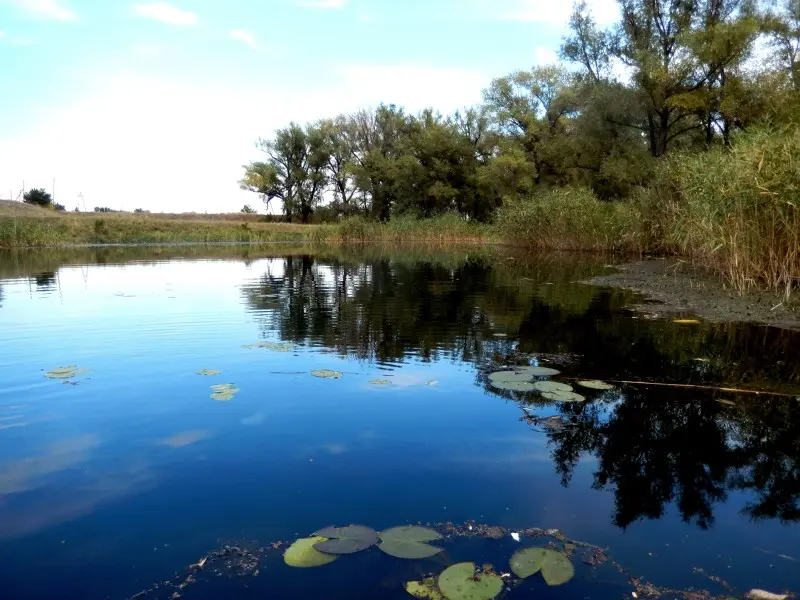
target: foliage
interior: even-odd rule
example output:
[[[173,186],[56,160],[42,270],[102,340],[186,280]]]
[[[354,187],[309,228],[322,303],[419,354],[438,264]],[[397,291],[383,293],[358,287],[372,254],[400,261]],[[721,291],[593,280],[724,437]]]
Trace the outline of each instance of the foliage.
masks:
[[[34,188],[25,192],[23,198],[24,202],[30,204],[43,207],[49,207],[52,203],[52,196],[48,192],[41,188]]]
[[[255,214],[256,210],[252,208],[249,204],[245,204],[241,210],[240,211],[241,213],[248,214]]]

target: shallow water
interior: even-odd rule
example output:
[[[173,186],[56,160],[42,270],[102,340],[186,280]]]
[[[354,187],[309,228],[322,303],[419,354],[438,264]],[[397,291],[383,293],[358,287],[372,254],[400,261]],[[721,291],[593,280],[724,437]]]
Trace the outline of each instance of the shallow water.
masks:
[[[751,588],[800,591],[800,401],[800,335],[773,328],[731,324],[680,324],[626,308],[642,299],[625,292],[576,283],[609,270],[602,262],[572,257],[510,255],[499,249],[471,248],[439,253],[414,249],[272,248],[75,249],[0,254],[0,596],[4,598],[126,598],[167,579],[223,544],[258,545],[301,537],[329,524],[363,523],[379,529],[406,523],[479,522],[515,529],[552,528],[604,548],[632,574],[667,588],[706,588],[714,594],[740,596]],[[181,593],[187,598],[408,598],[401,583],[460,559],[494,563],[500,569],[519,545],[508,536],[502,540],[458,539],[433,561],[399,561],[372,549],[315,570],[290,569],[276,553],[263,559],[256,577],[217,577],[207,571]],[[515,362],[538,363],[563,371],[555,380],[574,383],[573,378],[700,385],[774,392],[764,395],[625,383],[606,393],[586,391],[586,403],[554,404],[533,393],[504,392],[489,385],[488,372]],[[558,589],[530,581],[507,596],[620,597],[633,589],[619,573],[580,566],[576,578]],[[560,415],[568,425],[557,432],[530,423],[522,405],[538,416]],[[90,370],[67,381],[45,378],[45,372],[67,364]],[[228,402],[211,400],[211,385],[231,382],[240,391]],[[292,344],[289,352],[249,346],[264,341]],[[731,592],[693,570],[697,568],[728,581]],[[339,380],[313,377],[316,368],[340,371]],[[176,590],[164,588],[145,597],[169,597]],[[220,370],[219,376],[197,376],[200,369]]]

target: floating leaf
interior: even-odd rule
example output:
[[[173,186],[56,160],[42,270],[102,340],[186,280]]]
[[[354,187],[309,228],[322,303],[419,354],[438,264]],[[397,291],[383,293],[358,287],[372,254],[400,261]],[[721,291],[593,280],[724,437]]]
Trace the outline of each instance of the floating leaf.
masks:
[[[281,352],[289,352],[293,350],[293,344],[286,342],[278,343],[265,341],[254,344],[243,345],[242,348],[249,349],[259,348],[263,348],[274,351]]]
[[[443,537],[433,529],[416,526],[401,526],[388,529],[379,533],[381,542],[378,546],[382,551],[394,557],[408,559],[419,559],[431,557],[444,550],[426,543]]]
[[[427,578],[422,581],[407,581],[404,587],[408,593],[417,598],[431,600],[444,600],[444,597],[437,588],[435,579],[431,578]]]
[[[206,376],[213,376],[220,375],[221,371],[213,369],[203,369],[196,372],[197,375]]]
[[[315,544],[327,541],[327,538],[321,537],[299,538],[288,548],[284,554],[284,562],[288,565],[293,567],[304,568],[321,566],[332,562],[339,557],[336,555],[323,553],[314,548]]]
[[[510,567],[513,573],[521,578],[526,578],[531,576],[540,571],[548,550],[543,548],[524,548],[515,552],[510,561]]]
[[[373,385],[388,385],[392,383],[388,380],[384,379],[374,379],[376,380],[371,380],[369,383]]]
[[[560,371],[549,367],[533,366],[522,366],[515,368],[515,371],[519,373],[528,374],[531,378],[536,377],[548,377],[560,374]]]
[[[570,580],[574,577],[574,568],[571,561],[564,554],[550,550],[547,555],[541,567],[542,575],[546,583],[550,586],[562,585]]]
[[[496,383],[523,382],[530,382],[533,378],[533,376],[525,372],[521,372],[509,370],[499,371],[491,373],[488,378],[490,382],[494,384]]]
[[[338,371],[326,369],[316,370],[311,371],[311,374],[316,377],[322,378],[326,378],[337,379],[342,377],[342,373]]]
[[[344,527],[326,527],[311,535],[315,536],[329,538],[327,540],[316,544],[314,547],[319,551],[331,554],[348,554],[357,552],[370,547],[378,542],[377,532],[369,527],[358,525],[352,525]]]
[[[552,381],[546,380],[548,381],[538,381],[533,383],[534,389],[540,392],[570,392],[574,389],[570,385],[558,382]]]
[[[90,372],[86,369],[80,369],[76,366],[69,366],[65,367],[59,367],[45,373],[45,377],[57,379],[67,379]]]
[[[574,568],[568,557],[561,553],[547,548],[526,548],[515,552],[510,561],[511,570],[520,578],[527,578],[541,571],[545,582],[551,586],[560,585],[570,580],[574,575]]]
[[[503,583],[502,579],[494,574],[476,573],[475,563],[469,562],[453,564],[440,574],[438,581],[439,589],[448,600],[490,600],[494,598],[502,591]]]
[[[212,391],[211,398],[218,401],[229,401],[233,399],[236,393],[237,393],[241,390],[234,387],[234,384],[227,383],[229,384],[218,384],[210,386]]]
[[[695,319],[676,319],[672,321],[677,324],[700,324],[700,321]]]
[[[587,388],[597,390],[602,390],[604,391],[614,389],[614,386],[608,383],[598,380],[581,380],[577,382],[577,385]]]
[[[563,392],[558,391],[554,392],[543,392],[542,395],[545,398],[552,401],[561,402],[580,402],[585,401],[585,397],[581,395],[574,392]]]

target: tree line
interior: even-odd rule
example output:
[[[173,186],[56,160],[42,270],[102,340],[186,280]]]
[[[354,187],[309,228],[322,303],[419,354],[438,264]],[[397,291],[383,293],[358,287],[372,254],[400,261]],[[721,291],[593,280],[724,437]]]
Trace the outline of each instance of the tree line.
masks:
[[[619,0],[620,20],[609,28],[599,28],[585,2],[575,4],[557,64],[541,66],[494,79],[484,91],[484,103],[446,116],[430,109],[412,115],[392,103],[303,125],[292,123],[256,144],[266,157],[246,165],[241,188],[259,194],[268,205],[277,200],[286,220],[306,222],[356,215],[383,221],[398,213],[423,218],[451,211],[473,220],[488,220],[499,205],[542,189],[570,185],[589,187],[602,200],[626,199],[647,183],[660,158],[677,151],[693,153],[728,144],[736,133],[761,123],[778,126],[795,122],[800,91],[800,0],[779,0],[778,6],[753,0]]]

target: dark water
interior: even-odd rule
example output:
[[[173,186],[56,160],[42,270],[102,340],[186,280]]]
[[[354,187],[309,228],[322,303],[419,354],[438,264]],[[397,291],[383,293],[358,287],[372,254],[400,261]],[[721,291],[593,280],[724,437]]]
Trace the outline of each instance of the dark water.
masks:
[[[369,248],[344,250],[273,247],[74,250],[0,253],[0,598],[126,598],[172,576],[223,544],[265,544],[302,537],[327,524],[363,523],[379,529],[406,523],[475,521],[519,530],[529,527],[552,528],[604,548],[630,572],[663,587],[708,589],[714,594],[740,596],[751,588],[800,591],[800,401],[800,337],[784,330],[734,324],[681,325],[628,309],[640,300],[630,294],[574,283],[609,268],[584,257],[511,256],[498,249],[464,249],[447,252]],[[409,598],[401,583],[456,560],[490,561],[502,568],[519,545],[507,535],[503,540],[465,539],[449,545],[447,555],[423,563],[392,559],[373,549],[318,569],[290,569],[277,552],[262,559],[257,577],[216,577],[206,572],[181,593],[187,598]],[[574,377],[769,390],[787,397],[624,383],[611,393],[587,392],[586,403],[549,403],[537,395],[497,391],[487,381],[489,371],[516,362],[556,365],[567,383]],[[615,570],[579,567],[575,580],[555,589],[534,580],[511,592],[514,597],[627,598],[633,588]],[[554,432],[529,423],[521,406],[540,416],[560,415],[569,426]],[[68,383],[44,377],[46,371],[70,364],[91,370]],[[210,385],[231,382],[240,390],[230,402],[212,400]],[[290,342],[292,352],[241,347],[262,341]],[[696,567],[729,582],[731,592],[693,571]],[[314,368],[342,371],[336,380],[311,377]],[[219,369],[220,376],[198,376],[198,369]],[[172,588],[145,597],[171,597]]]

